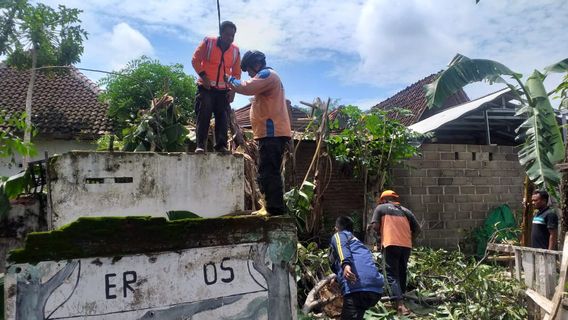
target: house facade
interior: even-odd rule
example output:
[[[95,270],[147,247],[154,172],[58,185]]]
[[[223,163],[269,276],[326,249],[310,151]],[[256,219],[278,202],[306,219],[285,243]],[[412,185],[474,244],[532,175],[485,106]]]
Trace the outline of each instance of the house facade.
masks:
[[[72,150],[96,150],[95,140],[103,134],[111,131],[111,123],[107,115],[108,105],[98,100],[100,90],[96,85],[76,69],[72,68],[54,72],[38,71],[32,98],[32,124],[38,134],[31,138],[38,153],[33,160],[45,159],[45,151],[50,155],[63,153]],[[24,112],[26,96],[30,75],[29,71],[24,71],[0,65],[0,109],[5,111],[9,115]],[[8,176],[23,170],[21,156],[13,159],[0,159],[0,175]]]

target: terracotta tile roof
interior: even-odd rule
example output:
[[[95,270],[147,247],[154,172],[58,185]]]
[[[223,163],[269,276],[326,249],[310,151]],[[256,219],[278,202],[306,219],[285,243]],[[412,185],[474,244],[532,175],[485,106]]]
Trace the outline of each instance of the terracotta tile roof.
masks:
[[[84,139],[94,139],[106,132],[111,132],[111,123],[107,116],[108,105],[98,101],[99,88],[91,81],[77,70],[73,68],[66,71],[54,73],[38,72],[35,84],[32,100],[32,123],[38,131],[39,135],[67,139],[75,138]],[[29,71],[22,71],[0,65],[0,108],[10,113],[21,112],[25,111],[25,102],[28,84],[30,77]]]
[[[304,130],[310,121],[309,119],[310,115],[298,108],[292,106],[292,112],[291,116],[292,120],[291,126],[293,131],[299,132]],[[235,114],[237,122],[242,128],[251,128],[250,115],[250,104],[248,104],[240,109],[235,110]]]
[[[427,110],[425,91],[424,86],[433,82],[439,74],[439,73],[429,75],[429,76],[407,87],[393,96],[372,107],[386,110],[397,107],[407,109],[411,111],[413,115],[409,116],[403,117],[393,113],[391,116],[406,125],[411,125],[425,118],[424,116],[430,116],[443,110],[449,107],[469,101],[469,99],[464,91],[462,90],[446,100],[446,102],[443,107],[432,110]]]

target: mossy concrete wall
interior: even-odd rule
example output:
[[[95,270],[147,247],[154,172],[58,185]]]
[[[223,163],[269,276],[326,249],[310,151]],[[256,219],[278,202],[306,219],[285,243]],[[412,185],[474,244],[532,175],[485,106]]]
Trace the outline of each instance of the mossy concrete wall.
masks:
[[[216,217],[244,210],[244,164],[242,156],[236,155],[213,153],[198,155],[194,154],[176,153],[165,154],[140,152],[135,153],[119,152],[71,152],[50,159],[51,197],[53,226],[59,227],[75,220],[79,217],[100,216],[164,216],[169,211],[190,211],[202,217]]]
[[[12,252],[5,285],[6,305],[6,319],[26,319],[35,320],[51,318],[112,319],[258,319],[283,320],[296,319],[296,291],[293,273],[297,242],[295,226],[290,218],[264,218],[248,216],[210,219],[188,219],[169,222],[162,218],[139,217],[115,218],[82,218],[60,230],[30,234],[23,249]]]

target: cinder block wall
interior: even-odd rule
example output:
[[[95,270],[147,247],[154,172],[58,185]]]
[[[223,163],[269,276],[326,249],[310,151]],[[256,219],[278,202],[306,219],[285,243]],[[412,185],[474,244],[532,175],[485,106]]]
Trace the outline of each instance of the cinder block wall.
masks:
[[[460,241],[473,229],[481,225],[491,210],[502,204],[507,204],[516,212],[521,208],[524,172],[518,161],[516,150],[510,146],[465,145],[453,144],[424,144],[421,155],[405,162],[403,166],[393,169],[393,187],[401,196],[402,203],[414,212],[419,220],[423,222],[423,231],[420,241],[422,245],[438,248],[455,249]]]

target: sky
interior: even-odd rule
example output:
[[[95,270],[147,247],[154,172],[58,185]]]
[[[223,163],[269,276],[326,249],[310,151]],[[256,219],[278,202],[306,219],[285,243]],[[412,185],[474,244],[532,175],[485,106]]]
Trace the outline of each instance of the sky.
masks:
[[[426,76],[444,69],[457,52],[469,57],[496,60],[525,75],[568,57],[568,0],[482,0],[477,4],[472,0],[220,0],[221,20],[231,20],[238,26],[234,43],[240,47],[241,53],[254,49],[263,51],[267,56],[267,63],[280,74],[288,97],[295,106],[302,101],[312,102],[316,97],[336,100],[341,104],[352,104],[367,109]],[[44,0],[40,2],[53,6],[60,4],[83,10],[81,17],[83,27],[89,34],[79,67],[118,71],[129,61],[146,54],[164,64],[182,63],[187,74],[196,75],[191,65],[191,55],[204,36],[218,34],[217,6],[215,0]],[[471,86],[465,89],[471,99],[499,89],[484,84]],[[248,103],[248,97],[238,95],[231,107],[236,109]],[[560,82],[561,76],[551,76],[546,84],[550,90]],[[102,75],[97,73],[83,72],[96,82]]]

